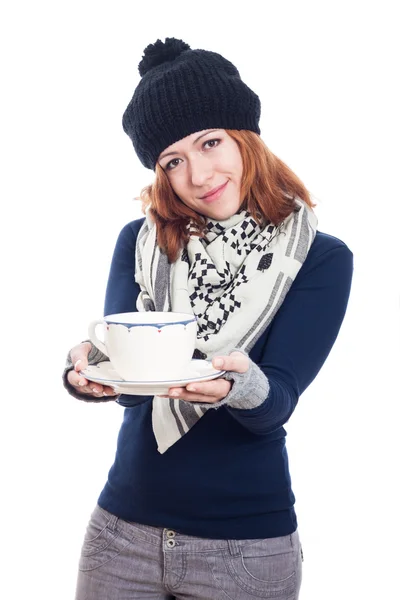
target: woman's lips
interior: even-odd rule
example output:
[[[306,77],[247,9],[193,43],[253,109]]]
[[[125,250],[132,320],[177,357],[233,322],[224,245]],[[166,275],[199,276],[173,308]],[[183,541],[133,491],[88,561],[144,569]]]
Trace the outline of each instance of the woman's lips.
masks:
[[[204,202],[209,203],[216,200],[217,199],[221,196],[225,189],[228,183],[228,180],[226,183],[216,189],[216,191],[211,194],[201,198]]]

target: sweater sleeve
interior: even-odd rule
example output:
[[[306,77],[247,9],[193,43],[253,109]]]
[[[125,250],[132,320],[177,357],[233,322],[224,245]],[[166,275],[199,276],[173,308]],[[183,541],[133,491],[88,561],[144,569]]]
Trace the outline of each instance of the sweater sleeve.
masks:
[[[244,394],[249,393],[249,385],[239,385],[239,389],[235,394],[235,408],[226,403],[225,407],[233,417],[251,432],[262,435],[267,434],[279,428],[288,421],[296,406],[300,396],[316,377],[328,356],[337,337],[346,312],[350,292],[353,270],[353,254],[344,244],[321,254],[308,270],[301,269],[271,325],[263,353],[257,364],[268,382],[266,386],[267,394],[263,402],[253,408],[237,408],[240,404],[240,388]]]
[[[126,224],[121,231],[117,240],[112,259],[106,291],[104,309],[104,315],[127,312],[136,312],[136,302],[140,289],[139,285],[135,282],[135,260],[136,234],[134,229],[137,222]]]

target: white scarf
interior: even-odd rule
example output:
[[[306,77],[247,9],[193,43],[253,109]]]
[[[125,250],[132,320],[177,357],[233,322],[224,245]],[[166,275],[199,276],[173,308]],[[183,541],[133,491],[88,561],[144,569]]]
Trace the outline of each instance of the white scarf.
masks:
[[[141,289],[137,302],[137,310],[173,311],[197,315],[198,330],[195,357],[211,359],[215,355],[227,355],[234,347],[248,353],[271,322],[282,303],[306,257],[316,235],[317,221],[315,212],[298,197],[295,210],[278,226],[268,224],[263,228],[244,210],[223,221],[208,220],[206,238],[191,235],[187,246],[181,250],[176,261],[170,265],[165,254],[161,253],[156,242],[156,227],[148,212],[137,238],[135,278]],[[163,453],[186,433],[203,415],[208,408],[180,400],[155,397],[153,399],[152,421],[159,452]]]

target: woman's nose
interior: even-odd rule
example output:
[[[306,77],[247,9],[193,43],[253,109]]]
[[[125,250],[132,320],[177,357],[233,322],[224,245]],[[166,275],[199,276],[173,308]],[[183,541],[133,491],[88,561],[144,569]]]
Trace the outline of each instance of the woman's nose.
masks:
[[[200,153],[198,153],[196,157],[191,157],[190,164],[190,174],[191,182],[193,186],[203,186],[208,180],[212,178],[213,172],[209,159]]]

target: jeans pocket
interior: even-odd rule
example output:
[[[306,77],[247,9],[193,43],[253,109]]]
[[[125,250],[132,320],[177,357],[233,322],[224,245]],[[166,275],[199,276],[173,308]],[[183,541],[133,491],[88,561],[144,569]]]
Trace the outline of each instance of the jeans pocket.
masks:
[[[87,527],[82,547],[79,568],[81,570],[92,570],[111,560],[121,552],[121,531],[118,526],[119,518],[98,506],[97,505],[92,514]]]
[[[262,543],[259,548],[243,549],[240,556],[240,563],[236,561],[236,565],[240,564],[240,572],[245,573],[248,577],[256,582],[262,582],[273,585],[277,585],[283,588],[287,585],[290,585],[295,576],[295,554],[293,549],[272,554],[262,548]]]
[[[298,585],[299,574],[298,563],[298,551],[293,547],[290,536],[258,540],[250,540],[238,545],[238,551],[233,554],[228,552],[209,557],[209,563],[214,577],[228,596],[235,599],[251,597],[282,599],[292,598]]]

